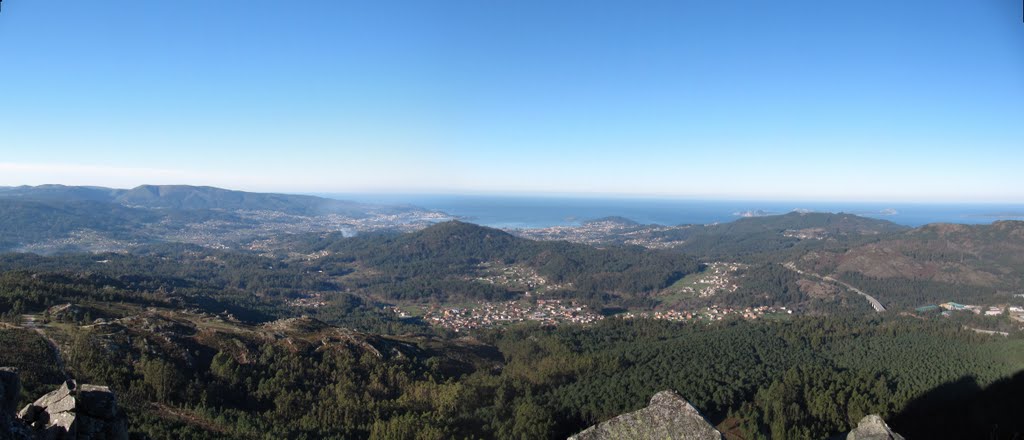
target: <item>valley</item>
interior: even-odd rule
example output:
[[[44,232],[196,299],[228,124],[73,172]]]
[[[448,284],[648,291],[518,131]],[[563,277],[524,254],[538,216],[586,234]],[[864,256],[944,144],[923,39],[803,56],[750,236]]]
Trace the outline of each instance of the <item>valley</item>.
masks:
[[[867,414],[877,414],[903,435],[927,435],[935,426],[917,411],[955,411],[928,396],[967,376],[975,381],[963,401],[992,398],[1024,365],[1024,296],[1020,296],[1022,222],[1004,222],[966,227],[934,225],[911,229],[847,214],[801,213],[743,218],[733,224],[650,226],[615,218],[554,230],[498,230],[411,208],[361,207],[366,213],[315,214],[290,206],[280,211],[224,210],[190,207],[157,199],[150,206],[101,205],[123,217],[102,221],[74,211],[75,227],[23,229],[5,239],[40,251],[0,254],[0,336],[12,349],[0,355],[0,363],[20,368],[27,393],[39,396],[66,377],[109,386],[125,410],[131,433],[148,438],[240,438],[563,438],[622,413],[640,408],[657,390],[679,390],[728,438],[819,438],[850,430]],[[103,247],[75,246],[98,237],[117,237]],[[837,396],[828,405],[803,395]],[[1019,428],[1002,423],[1007,438]],[[78,227],[107,231],[89,236]],[[64,246],[38,244],[67,239]],[[989,413],[1005,423],[1002,411]]]

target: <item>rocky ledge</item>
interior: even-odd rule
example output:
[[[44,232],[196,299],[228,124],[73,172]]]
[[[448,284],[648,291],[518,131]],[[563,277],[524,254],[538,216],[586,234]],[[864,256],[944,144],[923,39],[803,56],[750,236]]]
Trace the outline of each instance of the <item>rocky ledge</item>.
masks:
[[[55,390],[41,397],[14,414],[20,392],[20,380],[16,370],[9,368],[0,368],[0,440],[128,440],[127,419],[117,405],[114,393],[104,386],[79,384],[73,380],[68,380]]]
[[[621,415],[587,429],[569,438],[569,440],[654,439],[689,439],[697,440],[708,439],[721,440],[722,434],[711,425],[696,408],[675,392],[671,391],[663,391],[654,395],[648,406],[637,411]]]
[[[905,440],[902,436],[892,431],[882,418],[877,415],[869,415],[862,418],[855,429],[846,435],[846,440]]]
[[[636,440],[659,439],[686,440],[721,440],[723,436],[696,408],[674,391],[663,391],[654,395],[648,406],[637,411],[620,415],[602,423],[592,426],[569,438],[569,440]],[[879,415],[868,415],[861,420],[856,428],[845,436],[845,440],[905,440],[898,434],[894,433]]]

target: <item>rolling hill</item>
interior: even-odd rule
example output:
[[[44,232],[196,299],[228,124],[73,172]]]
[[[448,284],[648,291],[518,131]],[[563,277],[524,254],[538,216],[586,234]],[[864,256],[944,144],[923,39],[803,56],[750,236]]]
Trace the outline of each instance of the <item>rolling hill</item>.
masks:
[[[354,216],[365,216],[375,212],[400,212],[403,208],[381,206],[302,195],[245,192],[205,186],[173,185],[144,185],[129,189],[119,189],[85,186],[43,185],[0,188],[0,199],[8,199],[55,202],[66,202],[89,201],[110,203],[132,207],[152,209],[201,210],[211,209],[222,210],[274,211],[297,215],[318,215],[332,213]]]
[[[410,223],[429,223],[429,212],[417,208],[366,204],[304,195],[254,193],[216,188],[178,185],[166,186],[144,185],[129,190],[82,186],[43,185],[41,186],[0,187],[0,250],[18,250],[45,253],[61,252],[125,250],[137,245],[161,242],[183,242],[214,246],[234,246],[258,239],[293,233],[384,228]],[[397,221],[389,220],[389,216],[406,216]]]
[[[500,230],[457,221],[448,221],[409,234],[391,235],[370,235],[338,240],[306,251],[329,251],[332,256],[324,260],[353,265],[364,269],[365,276],[356,276],[356,284],[387,298],[400,299],[463,297],[481,299],[509,298],[511,292],[483,285],[466,278],[482,263],[494,262],[528,267],[551,282],[565,284],[571,296],[614,295],[629,298],[638,298],[669,285],[687,274],[698,271],[701,267],[695,259],[675,252],[647,250],[638,246],[613,246],[602,248],[565,242],[537,241],[520,238]]]
[[[845,247],[854,244],[878,240],[910,229],[891,222],[842,213],[816,213],[792,212],[782,215],[776,215],[740,218],[733,222],[704,225],[684,225],[647,231],[637,228],[640,232],[631,237],[639,236],[654,242],[673,243],[672,247],[689,254],[711,259],[740,259],[761,261],[777,260],[782,256],[814,249]]]
[[[842,278],[860,287],[877,292],[884,299],[908,305],[918,303],[952,301],[968,302],[976,300],[1006,298],[1024,288],[1024,221],[1000,221],[986,225],[930,224],[875,242],[858,245],[845,250],[811,252],[801,257],[798,264],[818,273],[828,273]]]

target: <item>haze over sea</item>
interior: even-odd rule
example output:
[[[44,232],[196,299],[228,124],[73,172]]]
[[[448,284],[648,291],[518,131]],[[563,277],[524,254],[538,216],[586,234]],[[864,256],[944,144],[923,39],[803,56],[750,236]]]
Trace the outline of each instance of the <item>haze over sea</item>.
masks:
[[[842,212],[891,221],[898,224],[914,226],[940,222],[971,224],[985,224],[1000,220],[1024,220],[1024,204],[969,204],[853,202],[761,201],[637,198],[609,198],[466,195],[374,194],[317,194],[326,197],[372,203],[411,205],[444,212],[470,222],[498,228],[537,228],[578,225],[585,221],[611,216],[620,216],[644,224],[678,225],[683,224],[706,224],[732,221],[750,214],[760,215],[783,214],[796,210],[806,210],[818,212]]]

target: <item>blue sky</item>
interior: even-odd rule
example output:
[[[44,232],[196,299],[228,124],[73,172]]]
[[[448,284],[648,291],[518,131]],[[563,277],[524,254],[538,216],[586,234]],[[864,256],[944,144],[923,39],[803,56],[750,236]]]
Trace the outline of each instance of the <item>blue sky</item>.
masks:
[[[56,183],[127,187],[145,183],[203,184],[251,190],[301,192],[401,192],[615,194],[711,198],[942,201],[1024,201],[1024,31],[1019,0],[697,1],[404,1],[109,0],[95,1],[5,0],[0,15],[0,185]]]

